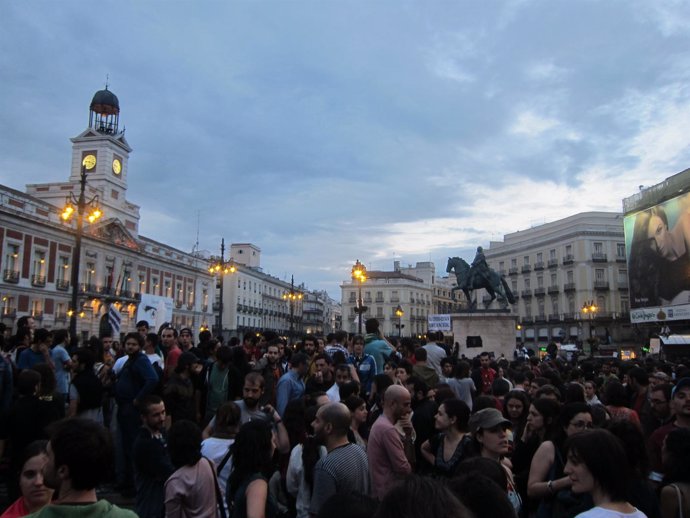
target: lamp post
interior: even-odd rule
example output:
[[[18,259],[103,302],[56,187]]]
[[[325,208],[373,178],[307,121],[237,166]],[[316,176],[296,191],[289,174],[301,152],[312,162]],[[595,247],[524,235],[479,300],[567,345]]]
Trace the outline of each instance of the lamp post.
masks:
[[[402,318],[404,314],[404,312],[401,307],[399,304],[395,310],[395,313],[399,320],[398,324],[399,334],[399,338],[401,338],[401,334],[403,326],[402,323]]]
[[[355,264],[352,268],[352,277],[353,281],[358,282],[358,295],[357,304],[355,311],[358,316],[358,334],[362,335],[362,314],[367,311],[367,306],[363,306],[362,295],[362,285],[366,280],[366,267],[357,259]]]
[[[587,340],[590,345],[590,352],[594,345],[594,341],[592,335],[594,330],[592,324],[593,318],[598,309],[596,305],[594,300],[590,300],[583,303],[581,310],[585,315],[589,315],[589,335]]]
[[[79,278],[80,260],[83,234],[84,218],[87,208],[89,209],[86,219],[92,224],[102,216],[102,212],[99,207],[97,194],[87,201],[85,193],[87,178],[87,173],[96,167],[96,159],[95,155],[88,154],[82,161],[82,166],[80,176],[80,191],[77,199],[72,192],[68,196],[61,217],[66,222],[71,221],[76,211],[76,225],[75,246],[73,251],[71,281],[72,285],[70,308],[68,312],[70,319],[69,330],[72,344],[77,345],[77,315],[82,311],[77,311],[79,287],[78,288]]]
[[[223,326],[222,322],[223,318],[223,303],[224,281],[222,276],[229,273],[233,273],[236,271],[236,267],[232,259],[226,261],[224,257],[225,248],[224,241],[224,237],[221,240],[221,252],[220,259],[213,263],[209,268],[209,273],[216,276],[219,288],[219,305],[218,303],[219,313],[217,319],[219,332],[222,337],[223,331]]]
[[[281,297],[289,302],[290,319],[289,336],[289,344],[292,345],[293,344],[294,322],[294,305],[297,300],[301,300],[303,297],[302,293],[294,289],[294,275],[292,275],[291,278],[290,290]]]

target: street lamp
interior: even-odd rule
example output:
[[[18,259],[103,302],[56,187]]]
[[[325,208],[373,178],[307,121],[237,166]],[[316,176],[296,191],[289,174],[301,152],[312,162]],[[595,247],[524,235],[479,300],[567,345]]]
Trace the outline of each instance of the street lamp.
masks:
[[[224,237],[221,240],[221,252],[220,259],[212,263],[209,267],[209,273],[220,278],[218,282],[219,288],[219,314],[217,319],[219,332],[222,337],[223,333],[223,326],[222,322],[223,316],[223,299],[224,281],[222,277],[223,275],[236,272],[236,267],[232,259],[226,261],[224,257],[225,248],[224,241]]]
[[[294,289],[294,275],[291,275],[291,281],[290,290],[282,295],[282,299],[289,301],[290,318],[289,339],[289,343],[291,346],[293,342],[294,324],[294,305],[297,300],[301,300],[303,297],[302,293]]]
[[[352,268],[352,277],[353,281],[358,282],[358,294],[357,305],[355,309],[355,313],[358,314],[358,334],[362,335],[362,314],[367,311],[367,306],[363,306],[362,295],[362,285],[366,280],[366,267],[357,259],[355,264]]]
[[[399,339],[401,336],[402,329],[403,327],[402,322],[402,318],[404,314],[404,312],[399,304],[395,310],[396,315],[399,319],[398,327],[399,331]]]
[[[83,315],[83,311],[78,311],[79,273],[84,220],[85,215],[89,223],[93,223],[102,217],[102,212],[99,207],[97,194],[87,201],[85,195],[87,171],[93,170],[96,165],[96,155],[89,154],[83,158],[80,176],[80,191],[78,199],[70,192],[67,198],[61,217],[66,222],[70,222],[76,213],[76,227],[75,246],[73,252],[71,281],[72,287],[70,309],[68,313],[70,320],[69,329],[72,343],[76,345],[77,341],[76,327],[78,313]]]

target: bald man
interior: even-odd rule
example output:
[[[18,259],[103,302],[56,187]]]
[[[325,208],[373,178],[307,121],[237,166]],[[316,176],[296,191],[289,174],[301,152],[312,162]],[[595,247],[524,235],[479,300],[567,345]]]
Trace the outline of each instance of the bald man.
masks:
[[[368,495],[370,491],[370,484],[369,471],[366,452],[359,446],[348,441],[348,432],[351,421],[351,416],[348,408],[343,404],[338,402],[327,404],[319,408],[312,424],[316,438],[320,443],[325,445],[328,453],[316,463],[313,476],[313,489],[311,503],[309,510],[310,516],[317,516],[324,502],[331,496],[335,494],[357,494]]]
[[[372,481],[372,496],[380,500],[396,481],[403,478],[411,473],[414,459],[414,446],[412,438],[413,429],[410,424],[411,400],[410,394],[405,387],[398,385],[392,385],[384,392],[383,407],[383,412],[373,425],[371,430],[367,449],[368,453],[369,469]],[[403,438],[395,426],[399,421],[406,432]]]

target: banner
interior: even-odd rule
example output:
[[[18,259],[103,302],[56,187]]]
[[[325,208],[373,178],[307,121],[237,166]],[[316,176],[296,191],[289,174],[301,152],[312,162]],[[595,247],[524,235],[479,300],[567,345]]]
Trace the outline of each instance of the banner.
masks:
[[[631,309],[630,314],[631,323],[658,322],[677,320],[683,320],[690,319],[690,305],[685,305],[649,307],[645,308]]]
[[[428,331],[444,331],[448,332],[452,331],[451,324],[451,318],[450,314],[440,314],[436,315],[428,315]]]
[[[111,303],[108,310],[108,321],[112,329],[113,335],[117,337],[120,333],[121,323],[122,319],[119,310]]]
[[[159,327],[166,322],[172,322],[173,306],[173,299],[171,298],[147,294],[142,294],[140,303],[138,307],[136,321],[146,320],[153,331],[157,332]]]

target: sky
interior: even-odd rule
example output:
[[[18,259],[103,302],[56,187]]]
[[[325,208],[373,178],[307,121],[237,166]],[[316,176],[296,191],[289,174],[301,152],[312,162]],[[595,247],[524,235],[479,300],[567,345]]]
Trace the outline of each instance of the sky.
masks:
[[[521,0],[513,1],[358,0],[204,1],[44,1],[0,2],[0,183],[22,191],[27,183],[65,181],[70,173],[71,141],[87,127],[90,99],[107,82],[120,101],[120,122],[130,146],[128,199],[141,206],[140,234],[187,251],[198,249],[218,255],[221,241],[259,245],[264,272],[340,297],[340,287],[358,258],[371,270],[391,270],[396,259],[403,265],[432,260],[441,274],[450,255],[473,259],[475,247],[502,239],[503,235],[589,210],[622,211],[621,200],[690,166],[690,2]]]

